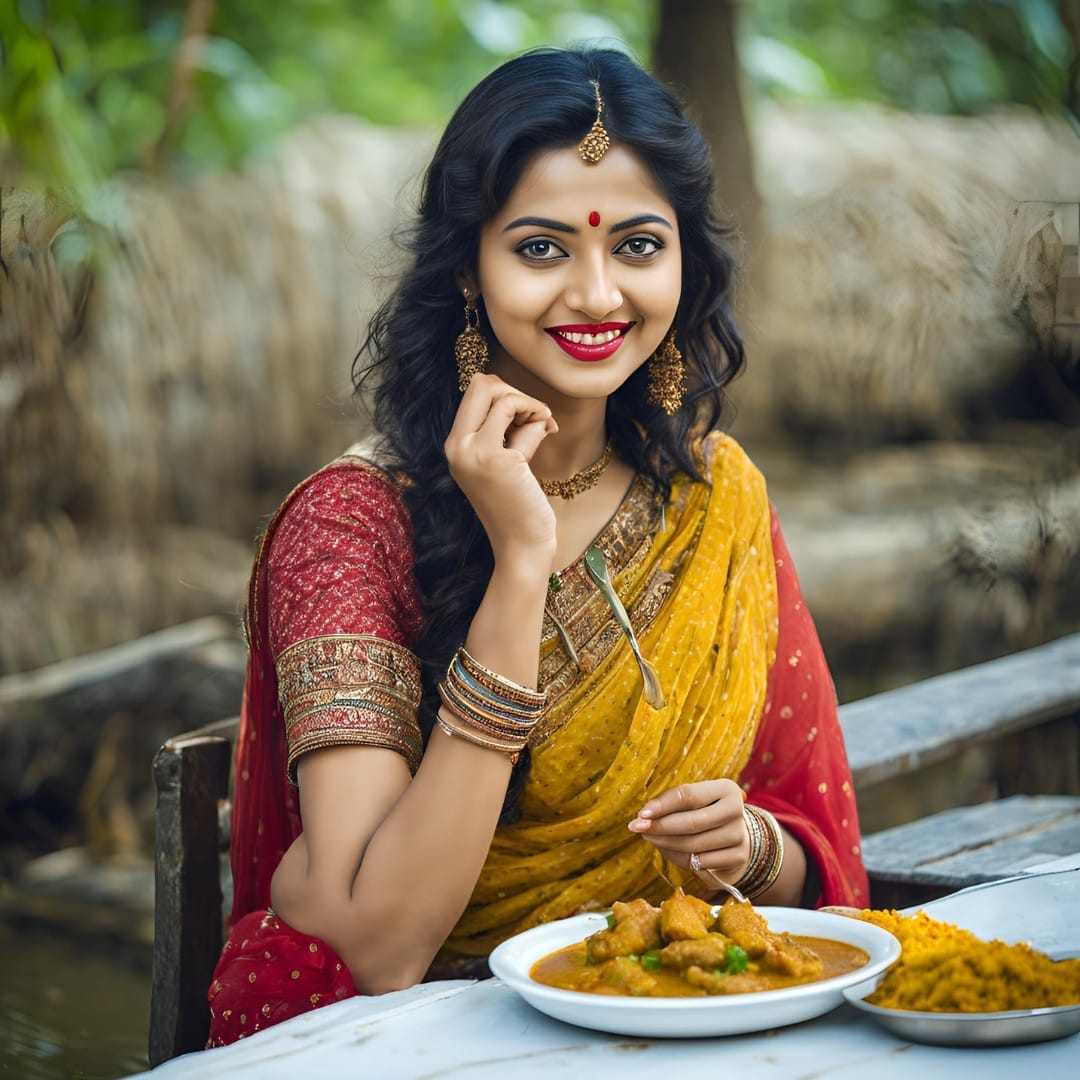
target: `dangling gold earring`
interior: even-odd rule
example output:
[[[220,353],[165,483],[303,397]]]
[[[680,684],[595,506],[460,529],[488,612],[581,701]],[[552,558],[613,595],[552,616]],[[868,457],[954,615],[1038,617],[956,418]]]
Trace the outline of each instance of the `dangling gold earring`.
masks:
[[[466,390],[473,376],[483,370],[488,360],[488,346],[486,340],[479,330],[479,317],[475,299],[468,290],[464,290],[466,327],[457,337],[454,349],[458,372],[459,388],[462,392]]]
[[[669,415],[673,415],[681,406],[685,390],[685,378],[686,374],[681,353],[675,343],[675,329],[673,324],[661,345],[648,361],[648,388],[645,401],[661,408]]]

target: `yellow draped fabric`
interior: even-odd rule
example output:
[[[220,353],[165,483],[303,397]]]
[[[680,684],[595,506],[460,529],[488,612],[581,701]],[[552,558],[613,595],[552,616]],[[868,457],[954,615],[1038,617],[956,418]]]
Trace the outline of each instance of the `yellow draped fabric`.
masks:
[[[498,828],[471,901],[438,959],[444,970],[488,954],[499,942],[531,926],[640,895],[657,901],[689,876],[662,860],[651,845],[626,827],[646,800],[682,783],[739,775],[750,754],[765,699],[768,674],[775,656],[777,628],[776,585],[770,531],[770,511],[763,479],[733,439],[713,435],[703,447],[712,484],[684,482],[675,484],[664,530],[657,533],[646,558],[613,579],[620,597],[632,597],[662,570],[674,579],[666,600],[639,638],[644,654],[658,670],[668,703],[656,711],[641,696],[641,678],[627,642],[621,640],[593,670],[576,679],[552,705],[542,741],[534,748],[519,823]]]

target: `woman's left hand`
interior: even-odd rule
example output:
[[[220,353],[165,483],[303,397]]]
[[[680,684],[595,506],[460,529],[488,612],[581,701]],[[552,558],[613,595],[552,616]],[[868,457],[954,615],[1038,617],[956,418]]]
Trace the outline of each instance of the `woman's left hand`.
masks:
[[[644,805],[628,827],[659,850],[666,859],[682,868],[691,869],[691,855],[697,855],[701,869],[697,873],[701,880],[716,886],[715,878],[705,871],[710,870],[725,881],[736,882],[745,870],[750,853],[750,839],[743,815],[744,796],[741,788],[728,778],[680,785],[664,792]]]

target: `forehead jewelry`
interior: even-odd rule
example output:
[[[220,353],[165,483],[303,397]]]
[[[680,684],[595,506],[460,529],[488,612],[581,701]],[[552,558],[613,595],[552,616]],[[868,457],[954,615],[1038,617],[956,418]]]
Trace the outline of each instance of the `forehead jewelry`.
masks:
[[[600,213],[594,210],[589,213],[587,220],[590,226],[594,228],[598,227],[601,222],[601,218]]]
[[[610,146],[611,140],[602,122],[603,102],[600,93],[599,83],[593,79],[592,84],[594,88],[596,99],[596,118],[589,132],[579,145],[578,149],[583,162],[588,165],[594,165],[599,163]]]

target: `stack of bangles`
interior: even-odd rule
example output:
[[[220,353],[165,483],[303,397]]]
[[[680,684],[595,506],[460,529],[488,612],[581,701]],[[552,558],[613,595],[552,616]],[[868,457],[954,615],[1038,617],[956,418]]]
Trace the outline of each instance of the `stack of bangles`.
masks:
[[[507,754],[515,764],[533,729],[542,716],[547,705],[547,695],[506,679],[480,664],[461,646],[450,662],[445,680],[437,686],[445,708],[438,713],[438,725],[449,735],[455,735],[480,746]]]
[[[746,871],[735,885],[748,899],[753,899],[765,892],[774,884],[780,873],[784,856],[784,844],[779,824],[770,812],[745,803],[743,810],[751,842],[751,848]]]

